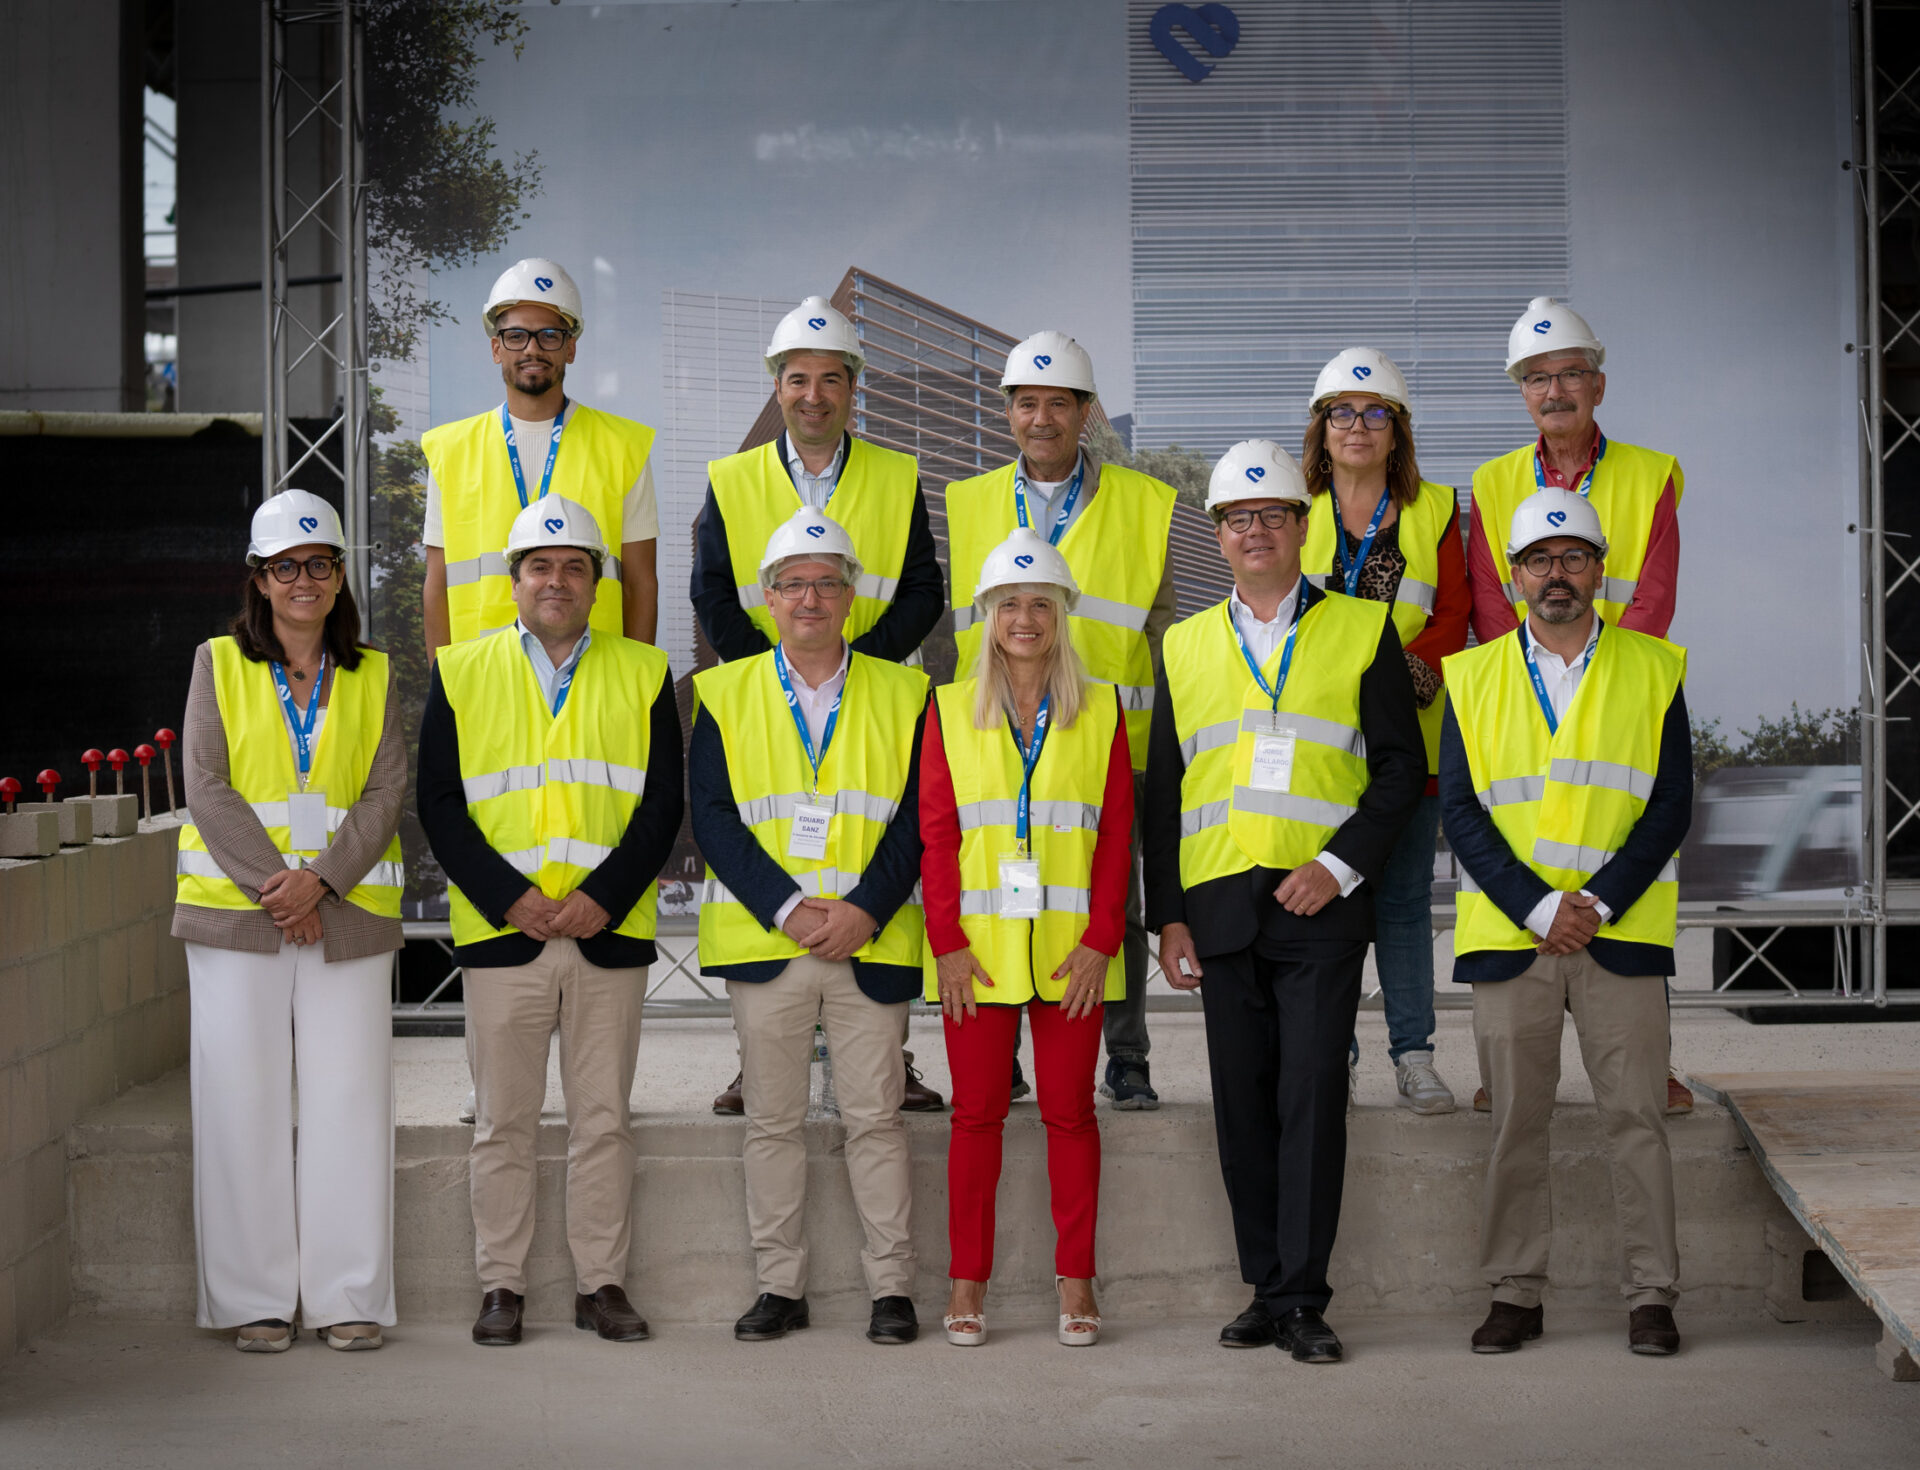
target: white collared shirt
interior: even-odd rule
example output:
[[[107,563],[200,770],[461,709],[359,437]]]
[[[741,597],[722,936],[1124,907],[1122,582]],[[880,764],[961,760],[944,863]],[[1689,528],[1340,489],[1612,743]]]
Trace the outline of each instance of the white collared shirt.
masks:
[[[797,493],[804,504],[814,509],[824,511],[834,491],[843,468],[848,444],[847,438],[843,435],[833,458],[825,469],[817,476],[808,471],[790,435],[782,434],[786,460]]]
[[[557,667],[552,663],[542,642],[526,627],[521,619],[516,618],[513,627],[530,662],[550,710],[562,681],[577,665],[591,641],[591,628],[584,631],[565,660]]]
[[[1529,627],[1526,641],[1527,655],[1538,671],[1557,721],[1563,720],[1594,653],[1601,630],[1601,621],[1596,614],[1589,638],[1581,655],[1570,664],[1543,645]],[[1528,914],[1525,927],[1543,939],[1550,930],[1563,894],[1561,890],[1554,890],[1541,899]],[[1614,914],[1605,903],[1598,902],[1602,919],[1611,922]]]
[[[789,662],[787,666],[797,704],[806,723],[816,754],[821,754],[821,740],[836,698],[844,688],[850,664],[850,647],[843,642],[843,655],[836,672],[817,686],[808,685],[797,668]],[[796,892],[775,913],[775,927],[781,927],[803,896]]]

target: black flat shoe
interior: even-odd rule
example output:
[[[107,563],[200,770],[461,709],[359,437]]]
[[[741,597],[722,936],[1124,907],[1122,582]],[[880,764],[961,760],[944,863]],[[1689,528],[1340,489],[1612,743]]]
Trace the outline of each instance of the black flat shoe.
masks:
[[[1343,1355],[1342,1345],[1333,1330],[1327,1325],[1318,1309],[1301,1305],[1284,1313],[1276,1321],[1276,1345],[1290,1352],[1295,1360],[1303,1363],[1322,1364],[1340,1362]]]
[[[739,1318],[734,1325],[734,1336],[741,1341],[763,1341],[779,1339],[791,1331],[803,1330],[810,1325],[809,1308],[805,1298],[790,1299],[771,1293],[763,1293],[748,1312]]]
[[[604,1340],[619,1342],[646,1341],[650,1335],[648,1323],[630,1303],[622,1287],[616,1284],[601,1286],[592,1294],[576,1294],[576,1328],[595,1331]]]
[[[866,1335],[870,1342],[887,1345],[900,1345],[913,1342],[918,1336],[917,1316],[910,1298],[903,1296],[886,1296],[873,1301],[869,1328]]]
[[[1261,1347],[1272,1344],[1276,1337],[1276,1325],[1270,1311],[1262,1300],[1255,1298],[1251,1305],[1230,1323],[1221,1329],[1219,1340],[1222,1347],[1237,1348]]]
[[[501,1287],[484,1293],[481,1309],[472,1329],[472,1339],[478,1346],[517,1345],[522,1339],[523,1297]]]

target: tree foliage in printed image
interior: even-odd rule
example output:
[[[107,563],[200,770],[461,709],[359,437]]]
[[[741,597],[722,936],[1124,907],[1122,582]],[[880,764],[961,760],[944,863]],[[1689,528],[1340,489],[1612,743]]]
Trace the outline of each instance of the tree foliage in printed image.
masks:
[[[1176,444],[1160,449],[1129,450],[1114,429],[1103,422],[1092,429],[1088,437],[1089,446],[1100,461],[1134,469],[1173,487],[1180,502],[1203,510],[1213,461],[1200,452],[1186,449]]]
[[[1854,765],[1860,760],[1860,713],[1857,707],[1802,711],[1795,701],[1786,715],[1776,720],[1761,718],[1754,729],[1739,728],[1743,743],[1736,745],[1720,732],[1721,720],[1692,720],[1693,763],[1696,782],[1716,770],[1729,767]]]
[[[529,24],[511,0],[371,0],[366,12],[367,162],[372,185],[366,202],[374,279],[368,309],[370,353],[374,358],[409,360],[422,330],[430,323],[454,319],[448,304],[420,291],[420,273],[474,262],[499,250],[526,213],[522,206],[539,188],[537,152],[515,153],[510,164],[495,156],[493,120],[456,117],[472,106],[483,45],[506,46],[519,56]]]

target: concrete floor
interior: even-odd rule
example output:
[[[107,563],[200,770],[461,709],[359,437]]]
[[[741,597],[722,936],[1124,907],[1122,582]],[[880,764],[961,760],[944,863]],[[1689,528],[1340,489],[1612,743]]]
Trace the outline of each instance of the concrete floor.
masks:
[[[236,1355],[223,1338],[179,1326],[76,1322],[0,1368],[0,1467],[122,1467],[127,1470],[297,1464],[439,1467],[605,1466],[740,1467],[1122,1465],[1147,1470],[1216,1465],[1487,1467],[1914,1466],[1920,1426],[1920,1385],[1889,1383],[1870,1364],[1877,1326],[1682,1319],[1687,1344],[1677,1359],[1636,1358],[1624,1349],[1624,1313],[1549,1315],[1547,1337],[1510,1357],[1477,1357],[1466,1350],[1466,1317],[1336,1317],[1351,1356],[1341,1367],[1304,1367],[1269,1349],[1228,1353],[1214,1345],[1215,1322],[1116,1324],[1096,1349],[1067,1351],[1040,1328],[1012,1329],[965,1353],[928,1338],[910,1348],[874,1348],[848,1328],[814,1329],[773,1345],[736,1345],[723,1327],[674,1328],[647,1345],[615,1346],[563,1327],[541,1330],[518,1349],[481,1351],[455,1325],[399,1328],[381,1353],[336,1355],[305,1339],[279,1357]]]

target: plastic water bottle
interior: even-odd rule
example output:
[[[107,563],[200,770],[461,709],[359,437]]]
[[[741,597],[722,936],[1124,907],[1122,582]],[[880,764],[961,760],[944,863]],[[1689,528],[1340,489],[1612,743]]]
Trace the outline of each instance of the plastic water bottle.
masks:
[[[822,1027],[816,1022],[813,1053],[810,1065],[808,1120],[814,1121],[840,1118],[833,1080],[831,1059]]]

